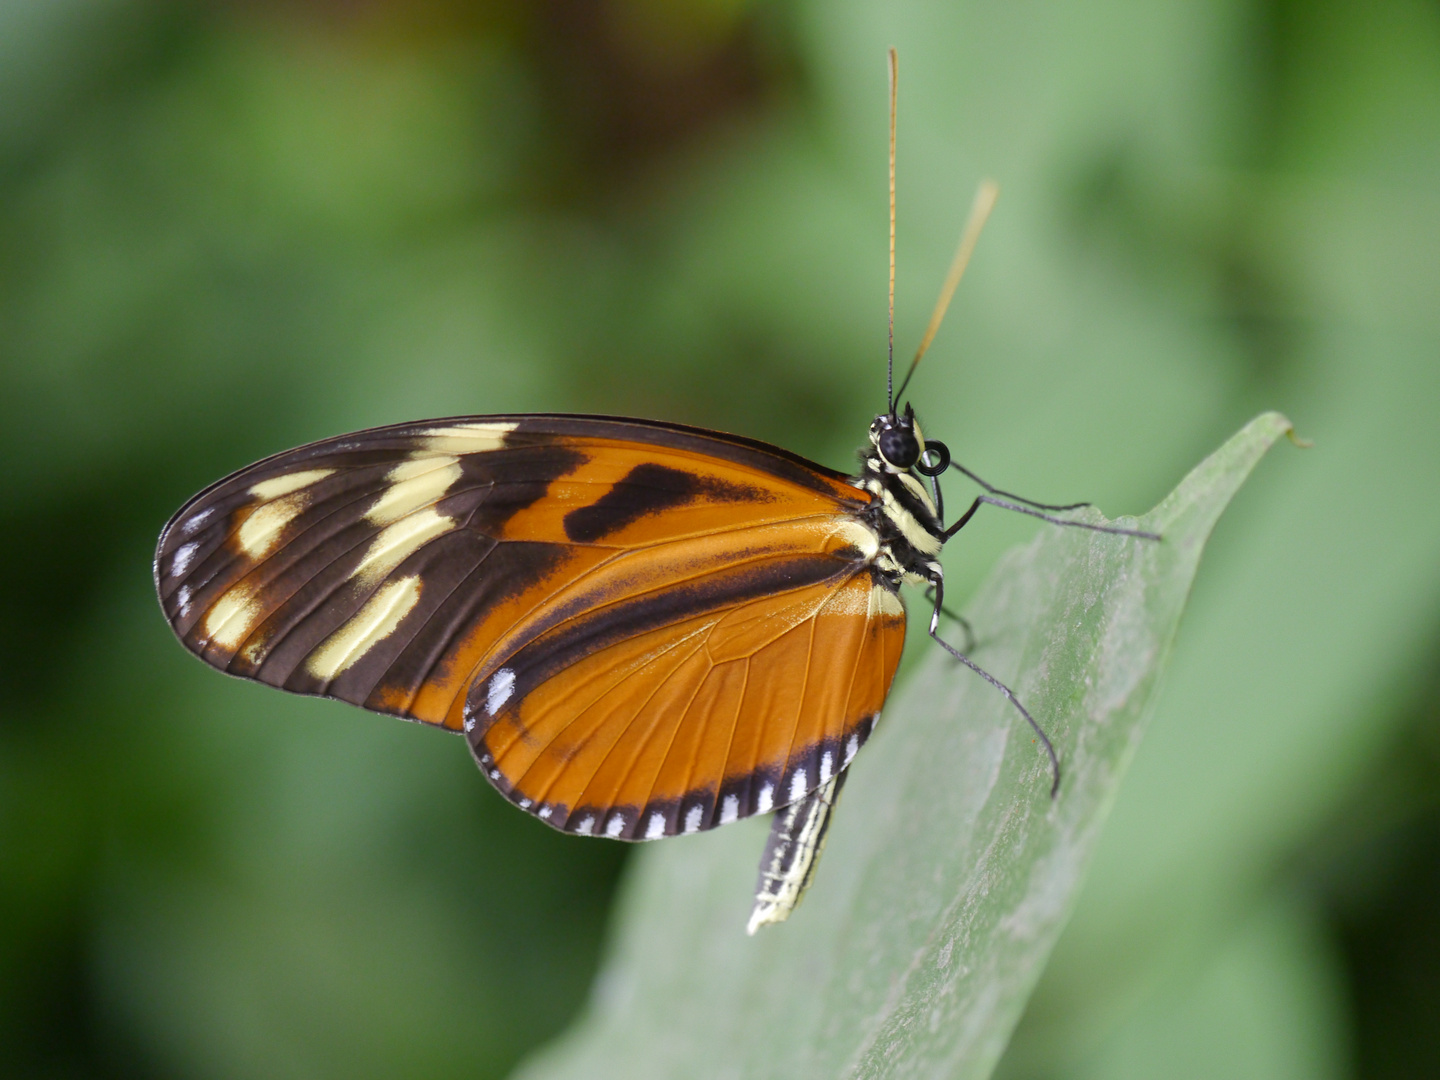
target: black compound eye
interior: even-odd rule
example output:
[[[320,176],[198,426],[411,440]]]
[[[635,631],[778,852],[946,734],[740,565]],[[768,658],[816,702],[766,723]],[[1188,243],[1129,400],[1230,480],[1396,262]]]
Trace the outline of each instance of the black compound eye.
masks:
[[[894,427],[884,431],[879,435],[878,450],[887,463],[897,468],[906,469],[913,467],[920,458],[921,448],[912,428]]]

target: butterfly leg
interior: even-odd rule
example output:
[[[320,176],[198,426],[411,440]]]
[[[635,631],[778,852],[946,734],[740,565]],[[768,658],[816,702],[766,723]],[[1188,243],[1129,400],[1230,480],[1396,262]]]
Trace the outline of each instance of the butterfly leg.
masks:
[[[1046,504],[1027,499],[994,487],[974,473],[962,466],[957,462],[951,461],[950,466],[970,479],[985,490],[989,495],[1000,496],[1027,505],[1040,510],[1059,511],[1066,511],[1085,508],[1093,505],[1087,502],[1063,505]]]
[[[1057,517],[1026,506],[985,495],[977,497],[965,514],[944,531],[944,539],[948,540],[969,521],[981,504],[987,504],[1032,516],[1059,526],[1075,527],[1108,534],[1123,535],[1158,541],[1163,538],[1157,533],[1114,526],[1105,526]]]
[[[967,654],[974,651],[976,644],[972,625],[967,619],[942,606],[941,613],[953,621],[959,624],[965,635],[965,642],[961,650]],[[933,602],[935,598],[935,586],[931,585],[926,591],[925,596],[927,600]]]
[[[943,502],[943,495],[940,487],[938,474],[929,476],[934,499],[936,518],[942,522],[944,517]]]
[[[943,582],[937,580],[931,583],[935,594],[935,602],[928,629],[929,636],[952,656],[991,684],[1020,712],[1037,736],[1050,759],[1052,770],[1052,784],[1050,792],[1052,800],[1057,796],[1060,779],[1060,767],[1057,754],[1049,738],[1030,713],[1007,686],[972,661],[963,653],[938,636],[939,619],[943,609]]]
[[[944,531],[943,537],[946,542],[962,529],[971,519],[982,504],[984,497],[982,496],[975,499],[965,513]]]

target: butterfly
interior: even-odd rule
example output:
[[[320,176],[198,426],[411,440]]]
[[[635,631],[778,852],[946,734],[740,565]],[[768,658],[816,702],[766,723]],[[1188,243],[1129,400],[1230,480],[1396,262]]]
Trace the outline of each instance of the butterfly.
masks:
[[[697,832],[776,810],[749,930],[787,917],[809,882],[847,768],[874,729],[899,664],[907,628],[901,585],[918,584],[933,590],[930,635],[967,665],[982,670],[937,635],[944,586],[940,549],[986,501],[1075,526],[1050,507],[1001,492],[952,462],[945,444],[925,438],[911,406],[897,407],[909,376],[870,426],[857,475],[840,473],[761,441],[671,423],[586,415],[485,415],[399,424],[326,439],[267,458],[215,483],[188,501],[164,527],[154,559],[155,584],[164,615],[184,647],[219,670],[299,694],[327,697],[460,733],[490,784],[515,805],[565,833],[639,841]],[[953,466],[986,488],[965,513],[946,526],[938,477]],[[985,214],[973,213],[935,319],[910,371],[922,356]],[[1042,729],[1002,686],[1044,742],[1058,783],[1058,760]]]

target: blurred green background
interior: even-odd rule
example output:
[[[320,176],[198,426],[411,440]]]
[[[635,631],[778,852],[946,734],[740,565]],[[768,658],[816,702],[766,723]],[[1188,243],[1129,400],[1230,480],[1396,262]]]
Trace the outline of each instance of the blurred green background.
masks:
[[[577,1013],[595,969],[625,848],[563,837],[501,803],[454,737],[220,678],[174,644],[151,595],[149,559],[159,527],[191,492],[262,455],[346,430],[428,416],[525,410],[615,412],[702,424],[774,441],[843,469],[884,397],[886,45],[901,49],[898,348],[914,349],[977,180],[1000,180],[1001,204],[914,392],[928,431],[991,481],[1040,499],[1094,498],[1109,514],[1143,512],[1212,446],[1264,406],[1287,410],[1316,449],[1273,453],[1220,526],[1187,617],[1160,712],[1117,806],[1083,899],[1004,1062],[1005,1078],[1440,1076],[1440,76],[1440,8],[1432,0],[1013,3],[602,0],[167,2],[159,0],[8,0],[0,5],[0,636],[0,1057],[12,1077],[500,1077]],[[995,515],[946,550],[951,589],[963,598],[1002,549],[1035,527]]]

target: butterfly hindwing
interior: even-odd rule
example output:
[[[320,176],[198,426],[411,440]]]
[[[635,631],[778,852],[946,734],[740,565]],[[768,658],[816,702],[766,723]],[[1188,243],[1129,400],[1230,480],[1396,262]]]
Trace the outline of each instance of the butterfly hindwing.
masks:
[[[382,428],[323,441],[267,459],[214,485],[186,504],[162,533],[154,570],[162,605],[182,643],[215,667],[292,691],[326,696],[467,733],[488,777],[516,802],[559,827],[638,839],[717,824],[786,803],[847,761],[884,699],[904,635],[897,598],[873,582],[865,560],[875,541],[859,516],[869,498],[842,477],[768,445],[676,426],[586,416],[464,417]]]
[[[473,686],[467,716],[478,721],[474,745],[482,767],[511,799],[566,830],[640,840],[705,829],[789,804],[841,772],[867,737],[888,690],[903,646],[904,618],[896,596],[840,560],[814,556],[807,572],[794,557],[780,564],[791,587],[736,594],[717,605],[656,604],[657,609],[675,613],[659,626],[625,634],[571,662],[562,639],[602,636],[607,615],[596,612],[562,633],[541,636],[517,651]],[[637,617],[654,598],[634,599]]]

